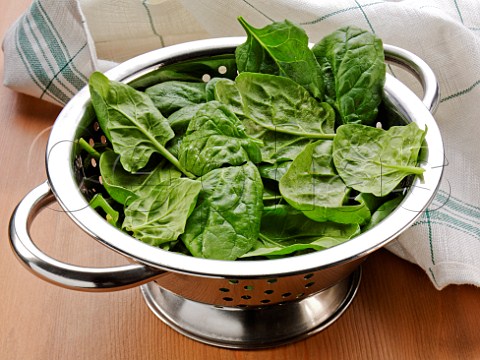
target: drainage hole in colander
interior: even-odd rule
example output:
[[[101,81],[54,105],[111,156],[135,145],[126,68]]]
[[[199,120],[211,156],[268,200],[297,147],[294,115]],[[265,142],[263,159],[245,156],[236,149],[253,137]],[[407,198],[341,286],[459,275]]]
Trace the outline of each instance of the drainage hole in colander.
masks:
[[[308,274],[304,276],[304,280],[307,280],[314,276],[314,275],[315,274],[312,273]]]
[[[304,296],[306,294],[304,293],[300,293],[296,295],[297,300],[298,299]]]
[[[96,166],[97,168],[97,163],[96,159],[92,157],[90,163],[91,161],[91,166],[95,168]]]
[[[223,65],[221,66],[219,66],[218,69],[217,68],[219,74],[223,74],[222,75],[227,73],[227,67]]]
[[[238,282],[240,281],[235,279],[231,279],[227,281],[230,283],[228,284],[232,284],[232,285],[240,283]]]
[[[264,293],[268,295],[275,293],[274,292],[274,290],[272,290],[268,289],[270,290],[265,290]]]
[[[254,287],[250,285],[246,285],[245,287],[244,285],[244,289],[250,291],[251,291],[255,288]]]
[[[233,301],[233,298],[229,297],[224,297],[223,300],[225,301],[229,301],[227,302]]]
[[[240,297],[243,298],[241,299],[248,300],[252,298],[252,297],[248,295],[244,295]]]
[[[244,304],[239,304],[235,306],[238,308],[245,308],[249,306],[245,304]]]
[[[228,292],[231,290],[227,288],[219,288],[219,291],[224,292]]]
[[[211,80],[211,76],[208,74],[204,74],[202,77],[202,81],[206,83],[207,83]]]
[[[272,284],[277,282],[277,279],[273,278],[274,279],[269,279],[268,278],[267,283]]]
[[[260,301],[260,303],[265,304],[269,303],[272,301],[268,299],[264,299]]]
[[[310,282],[306,284],[305,287],[306,288],[308,288],[314,285],[316,283],[314,282]]]
[[[281,295],[282,297],[283,298],[287,298],[291,296],[293,294],[289,292],[287,292]]]

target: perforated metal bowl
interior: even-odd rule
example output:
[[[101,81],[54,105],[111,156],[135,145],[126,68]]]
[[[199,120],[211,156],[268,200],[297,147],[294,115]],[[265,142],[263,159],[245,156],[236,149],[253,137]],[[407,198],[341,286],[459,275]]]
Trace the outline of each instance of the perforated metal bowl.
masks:
[[[402,49],[385,45],[386,59],[413,72],[424,87],[424,97],[422,101],[404,85],[388,74],[385,86],[383,112],[392,122],[415,122],[423,129],[428,128],[426,139],[428,149],[423,180],[415,179],[400,206],[378,225],[350,241],[326,250],[290,258],[270,260],[225,261],[200,259],[165,251],[143,243],[107,223],[97,212],[90,208],[77,180],[75,141],[88,130],[94,116],[90,105],[88,88],[84,88],[68,103],[58,117],[51,132],[46,152],[47,181],[31,191],[19,204],[11,218],[10,237],[13,250],[26,267],[39,277],[66,288],[88,291],[106,291],[124,289],[140,285],[147,304],[158,317],[183,334],[209,344],[232,348],[256,348],[274,346],[303,338],[324,329],[342,314],[353,299],[360,281],[360,265],[370,253],[382,247],[409,227],[432,200],[439,185],[443,169],[444,153],[441,136],[432,114],[438,103],[438,85],[432,70],[418,57]],[[60,262],[43,253],[36,247],[29,234],[29,225],[40,210],[55,199],[73,221],[96,240],[129,259],[130,265],[108,268],[86,268]],[[106,74],[109,78],[127,83],[145,76],[168,64],[215,55],[232,53],[245,38],[221,38],[181,44],[148,53],[121,64]]]

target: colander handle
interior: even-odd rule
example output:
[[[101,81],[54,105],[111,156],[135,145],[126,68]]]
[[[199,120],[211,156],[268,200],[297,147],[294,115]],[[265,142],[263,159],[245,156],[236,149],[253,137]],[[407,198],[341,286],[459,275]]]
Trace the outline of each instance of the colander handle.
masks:
[[[414,75],[421,84],[424,93],[422,101],[431,113],[434,114],[439,104],[440,98],[440,91],[438,82],[433,71],[426,62],[416,55],[404,49],[395,46],[384,44],[385,60],[390,63],[397,65]]]
[[[132,264],[121,266],[102,268],[83,267],[64,263],[50,257],[41,251],[34,243],[30,235],[29,227],[40,210],[55,200],[48,182],[44,182],[26,195],[20,202],[12,214],[9,228],[11,245],[17,257],[32,273],[49,282],[70,289],[86,291],[110,291],[127,289],[151,281],[166,271],[139,264]]]

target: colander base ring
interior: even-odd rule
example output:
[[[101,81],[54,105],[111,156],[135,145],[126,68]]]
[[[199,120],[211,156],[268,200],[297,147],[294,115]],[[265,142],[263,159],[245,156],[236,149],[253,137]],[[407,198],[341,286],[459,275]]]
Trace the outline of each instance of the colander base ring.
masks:
[[[153,282],[141,286],[141,291],[147,304],[154,314],[165,323],[181,334],[200,342],[219,347],[237,349],[255,349],[272,347],[286,344],[306,338],[323,330],[339,318],[352,302],[357,292],[361,278],[361,267],[358,267],[351,275],[333,286],[303,299],[282,304],[271,305],[260,308],[249,308],[219,307],[186,299],[165,289]]]

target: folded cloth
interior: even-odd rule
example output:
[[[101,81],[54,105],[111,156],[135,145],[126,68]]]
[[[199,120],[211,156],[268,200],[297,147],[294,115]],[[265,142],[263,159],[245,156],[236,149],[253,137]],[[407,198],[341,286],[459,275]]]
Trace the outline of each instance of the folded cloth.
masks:
[[[287,18],[303,27],[313,43],[340,26],[352,25],[369,30],[379,36],[386,43],[404,48],[418,55],[430,65],[438,77],[442,93],[440,105],[435,116],[444,137],[446,156],[446,165],[441,187],[434,201],[413,226],[388,246],[389,250],[401,257],[417,264],[424,269],[436,288],[441,289],[450,284],[472,284],[480,287],[480,162],[477,157],[480,152],[480,129],[477,124],[477,104],[480,92],[480,2],[473,0],[417,0],[413,1],[345,0],[322,2],[311,0],[232,0],[225,2],[214,0],[114,0],[36,0],[26,12],[11,27],[4,38],[5,66],[4,84],[14,89],[62,105],[85,84],[90,73],[95,70],[103,71],[126,59],[146,51],[176,43],[194,39],[245,34],[235,18],[241,15],[250,23],[258,27]],[[413,87],[412,79],[400,73],[394,74]]]

